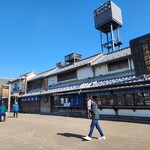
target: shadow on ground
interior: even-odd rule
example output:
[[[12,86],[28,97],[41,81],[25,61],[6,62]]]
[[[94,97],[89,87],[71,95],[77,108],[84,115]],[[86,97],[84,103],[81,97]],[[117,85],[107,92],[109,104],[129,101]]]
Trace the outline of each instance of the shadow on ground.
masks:
[[[68,138],[72,137],[76,138],[83,139],[83,136],[85,135],[81,135],[72,133],[57,133],[57,135],[65,136],[66,137],[70,137]]]
[[[70,138],[71,137],[81,139],[83,141],[88,141],[83,138],[85,135],[81,135],[72,133],[57,133],[57,135],[59,135]],[[97,139],[97,137],[92,137],[93,139]]]
[[[16,118],[13,116],[7,116],[7,118]]]

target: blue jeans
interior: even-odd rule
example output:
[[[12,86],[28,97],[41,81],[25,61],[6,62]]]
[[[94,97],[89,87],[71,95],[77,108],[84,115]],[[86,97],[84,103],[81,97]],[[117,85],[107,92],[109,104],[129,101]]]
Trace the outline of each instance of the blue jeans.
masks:
[[[94,129],[95,125],[96,127],[99,132],[101,136],[104,136],[102,129],[101,129],[97,119],[92,119],[92,121],[90,127],[90,131],[88,135],[90,138],[92,136]]]

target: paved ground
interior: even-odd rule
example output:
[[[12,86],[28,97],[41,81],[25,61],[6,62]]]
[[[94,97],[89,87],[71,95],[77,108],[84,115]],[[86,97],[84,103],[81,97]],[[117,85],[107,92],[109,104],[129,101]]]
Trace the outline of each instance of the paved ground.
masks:
[[[9,114],[6,122],[0,122],[0,150],[99,150],[97,149],[104,150],[150,150],[150,124],[144,124],[121,122],[105,121],[101,120],[100,123],[103,130],[107,139],[100,141],[96,139],[99,135],[96,129],[94,131],[93,137],[91,141],[85,141],[81,138],[88,133],[91,120],[78,118],[64,117],[43,115],[23,114],[19,114],[19,118],[13,118],[11,113]]]

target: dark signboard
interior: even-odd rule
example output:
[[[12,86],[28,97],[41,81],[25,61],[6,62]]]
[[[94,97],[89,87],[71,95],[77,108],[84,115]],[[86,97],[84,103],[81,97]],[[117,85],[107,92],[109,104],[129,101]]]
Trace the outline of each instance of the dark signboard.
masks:
[[[137,75],[150,74],[150,33],[148,34],[147,34],[143,36],[130,40],[130,45],[133,61],[135,69],[135,72]]]

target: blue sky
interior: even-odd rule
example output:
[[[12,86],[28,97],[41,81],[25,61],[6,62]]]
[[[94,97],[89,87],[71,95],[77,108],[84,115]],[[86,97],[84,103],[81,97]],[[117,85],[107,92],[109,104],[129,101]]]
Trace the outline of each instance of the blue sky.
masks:
[[[50,69],[54,68],[58,62],[63,61],[65,56],[73,52],[76,52],[82,54],[84,58],[94,55],[101,52],[100,39],[100,35],[99,31],[95,29],[94,22],[93,11],[97,8],[108,0],[0,0],[0,51],[1,55],[0,72],[0,77],[11,78],[16,78],[25,73],[32,71],[39,73],[43,72]],[[150,4],[150,0],[113,0],[114,3],[119,6],[122,10],[123,26],[120,30],[120,34],[123,41],[122,48],[128,46],[131,39],[141,36],[150,32],[150,12],[149,8]]]

